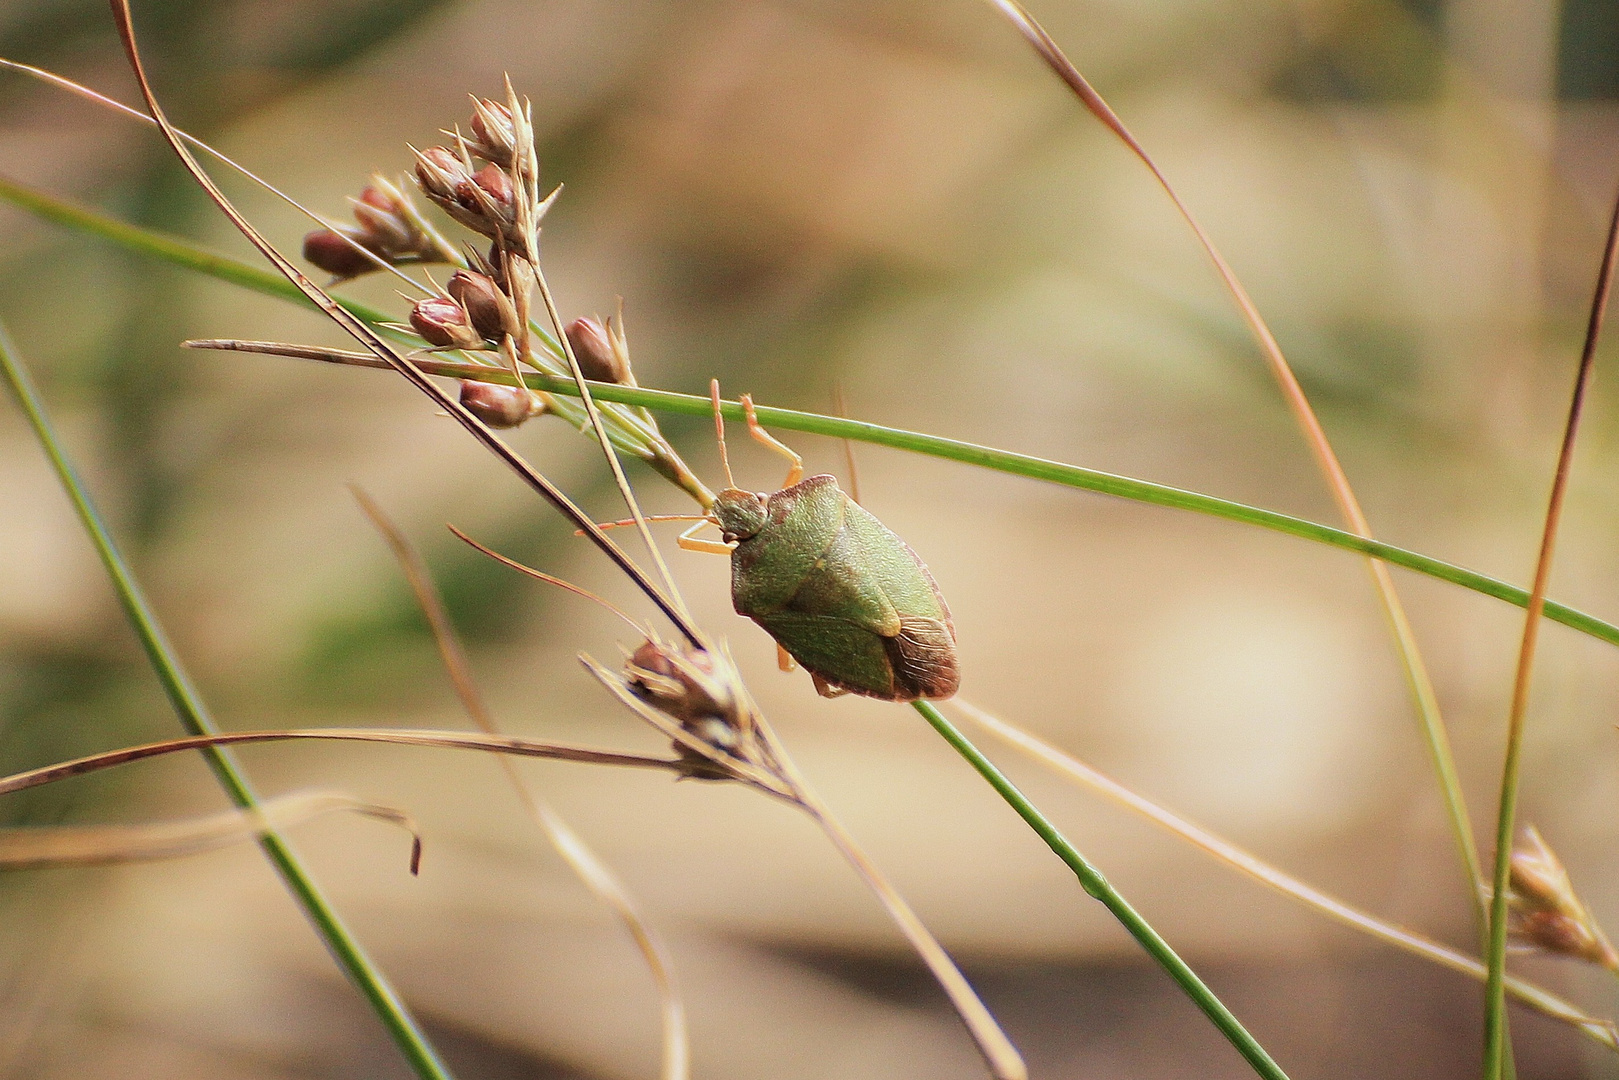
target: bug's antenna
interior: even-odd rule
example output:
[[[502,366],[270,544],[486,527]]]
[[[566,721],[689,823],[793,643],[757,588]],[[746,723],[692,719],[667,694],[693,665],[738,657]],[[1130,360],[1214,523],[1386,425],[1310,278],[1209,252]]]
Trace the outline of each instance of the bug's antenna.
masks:
[[[724,421],[721,409],[721,402],[718,379],[711,379],[711,397],[715,422],[716,434],[720,456],[728,487],[735,489],[736,485],[729,466],[725,435]]]

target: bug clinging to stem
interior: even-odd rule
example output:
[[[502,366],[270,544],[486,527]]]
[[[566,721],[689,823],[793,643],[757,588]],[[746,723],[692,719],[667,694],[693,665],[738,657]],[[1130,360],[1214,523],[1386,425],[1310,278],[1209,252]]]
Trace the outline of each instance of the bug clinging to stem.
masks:
[[[680,547],[731,556],[733,608],[757,623],[775,639],[781,651],[806,668],[823,697],[851,693],[892,701],[948,698],[957,691],[959,676],[954,628],[947,605],[926,565],[903,540],[841,490],[835,477],[825,473],[803,479],[802,459],[760,426],[750,397],[741,396],[749,434],[792,462],[782,488],[769,494],[738,488],[729,468],[717,380],[711,383],[717,439],[727,482],[702,520],[679,538]],[[719,527],[723,542],[704,541],[693,534],[708,523]]]

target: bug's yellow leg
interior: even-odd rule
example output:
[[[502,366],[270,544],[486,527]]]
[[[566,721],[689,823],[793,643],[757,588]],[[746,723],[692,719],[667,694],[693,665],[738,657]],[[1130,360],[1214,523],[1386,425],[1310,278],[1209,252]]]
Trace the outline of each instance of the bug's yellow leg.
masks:
[[[677,546],[685,550],[729,556],[732,552],[731,546],[722,542],[699,539],[694,534],[710,523],[710,519],[704,518],[683,532],[677,539]]]
[[[789,459],[791,463],[787,477],[782,486],[786,488],[797,484],[803,477],[803,465],[802,458],[790,448],[773,437],[759,424],[750,395],[745,394],[740,397],[750,435],[767,447]]]
[[[792,672],[796,667],[796,662],[789,652],[778,643],[777,647],[778,659],[778,667],[783,672]]]

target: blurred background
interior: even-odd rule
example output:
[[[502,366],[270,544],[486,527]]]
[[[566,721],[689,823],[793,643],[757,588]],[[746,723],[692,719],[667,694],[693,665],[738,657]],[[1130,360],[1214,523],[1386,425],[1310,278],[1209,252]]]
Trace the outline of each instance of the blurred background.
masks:
[[[1141,165],[1083,111],[986,4],[908,0],[468,0],[166,0],[135,5],[154,79],[177,121],[337,217],[374,169],[394,175],[508,73],[534,103],[546,179],[567,187],[547,222],[547,268],[567,318],[624,305],[641,382],[824,411],[841,385],[851,415],[1124,473],[1338,523],[1311,457],[1208,262]],[[1619,157],[1619,8],[1599,0],[1046,1],[1034,10],[1145,144],[1215,236],[1279,334],[1382,538],[1513,581],[1527,581]],[[340,344],[312,314],[143,259],[0,208],[0,309],[186,659],[227,727],[465,725],[401,575],[343,485],[363,484],[426,552],[501,722],[514,733],[652,750],[658,742],[587,679],[575,653],[615,660],[623,629],[593,607],[494,566],[448,536],[451,521],[510,554],[633,604],[629,590],[529,492],[393,376],[262,357],[183,353],[182,338],[223,335]],[[1270,533],[872,448],[859,449],[864,501],[928,561],[955,611],[967,696],[1319,886],[1468,949],[1469,905],[1409,701],[1363,565],[1350,555]],[[315,875],[424,1020],[461,1078],[655,1076],[659,1027],[650,982],[626,936],[546,846],[484,756],[379,747],[282,746],[242,754],[264,792],[333,786],[410,809],[427,831],[423,875],[408,877],[403,837],[362,820],[325,818],[294,833]],[[779,675],[769,639],[730,612],[725,561],[670,551],[701,622],[729,638],[756,695],[809,776],[963,965],[1041,1077],[1241,1077],[1242,1061],[1037,840],[907,708],[816,697],[803,673]],[[520,767],[628,883],[677,956],[700,1078],[956,1078],[983,1074],[966,1034],[868,893],[803,817],[748,792],[566,764]],[[0,875],[0,1077],[406,1078],[405,1067],[255,848],[161,864]],[[985,740],[986,747],[1184,954],[1295,1077],[1472,1075],[1479,1055],[1478,986],[1333,926]],[[0,411],[0,765],[6,772],[179,731],[40,450],[9,402]],[[1619,922],[1619,653],[1554,625],[1545,634],[1529,732],[1522,820],[1538,823],[1598,915]],[[8,73],[0,78],[0,174],[251,258],[148,130]],[[1477,820],[1492,812],[1520,614],[1502,603],[1396,571],[1445,710]],[[1575,476],[1553,594],[1597,615],[1619,614],[1619,397],[1605,348]],[[214,810],[224,799],[199,760],[172,758],[6,798],[4,822],[129,821]],[[3,0],[0,52],[136,100],[103,5],[95,0]],[[515,444],[597,513],[620,516],[594,445],[555,420],[515,432]],[[1517,1010],[1513,1031],[1526,1077],[1619,1077],[1619,1061],[1557,1024]],[[1530,957],[1520,969],[1604,1016],[1619,1007],[1606,975]],[[250,217],[291,248],[308,224],[229,177]],[[668,417],[665,428],[704,476],[718,472],[708,424]],[[745,485],[773,490],[781,463],[742,441],[733,458]],[[845,471],[838,444],[789,435],[816,470]],[[643,469],[632,474],[654,509],[683,511],[679,495]],[[348,292],[405,310],[381,279]]]

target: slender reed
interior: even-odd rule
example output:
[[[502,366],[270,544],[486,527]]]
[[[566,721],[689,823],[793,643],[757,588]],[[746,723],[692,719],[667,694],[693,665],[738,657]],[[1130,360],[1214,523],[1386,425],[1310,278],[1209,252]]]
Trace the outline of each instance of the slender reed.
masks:
[[[42,402],[5,329],[0,324],[0,366],[63,485],[114,584],[119,600],[184,728],[194,736],[215,737],[219,730],[191,681],[47,417]],[[420,1080],[451,1080],[449,1074],[398,994],[373,963],[288,846],[276,832],[266,830],[258,842],[346,974],[369,1003]],[[260,802],[238,764],[226,752],[209,745],[205,759],[232,802],[242,809],[255,809]]]
[[[890,447],[1160,507],[1184,510],[1269,530],[1358,553],[1522,607],[1528,603],[1528,591],[1502,581],[1411,550],[1298,517],[1192,491],[1007,450],[835,416],[757,404],[758,418],[771,427]],[[0,197],[39,216],[145,254],[264,294],[302,303],[310,299],[284,277],[206,250],[186,240],[140,228],[0,177]],[[713,408],[708,397],[627,385],[591,382],[595,399],[676,414],[710,416]],[[300,357],[345,365],[390,369],[394,366],[372,354],[262,342],[214,340],[189,343],[197,347]],[[1544,616],[1608,643],[1619,645],[1619,626],[1555,601],[1545,601]],[[413,364],[427,374],[515,386],[512,374],[486,365],[418,359]],[[540,372],[523,372],[523,383],[533,390],[577,397],[573,380]],[[393,317],[357,302],[340,298],[335,301],[382,334]],[[725,401],[721,409],[728,420],[743,420],[741,403]]]
[[[1524,608],[1529,592],[1498,579],[1411,550],[1282,513],[1179,488],[992,447],[840,417],[755,404],[756,415],[766,426],[890,447],[1160,507],[1178,509],[1258,527],[1378,559]],[[593,397],[681,415],[712,416],[713,406],[709,397],[592,381]],[[188,341],[190,347],[292,356],[351,366],[386,367],[368,354],[231,339]],[[1608,643],[1619,645],[1619,626],[1550,599],[1545,604],[1546,617]],[[511,374],[491,367],[420,359],[416,365],[427,374],[484,380],[501,385],[516,384]],[[569,380],[541,373],[524,372],[523,383],[532,389],[561,394],[578,393]],[[739,401],[721,401],[722,415],[729,420],[746,419]]]
[[[629,890],[609,866],[598,857],[560,814],[533,791],[507,755],[498,757],[499,765],[523,808],[584,885],[616,915],[642,955],[658,993],[663,1026],[663,1080],[688,1080],[690,1052],[684,1004],[675,979],[672,960],[659,936],[641,914]],[[474,678],[470,663],[423,557],[402,531],[363,489],[351,484],[351,491],[394,555],[428,623],[448,677],[468,717],[489,736],[502,734]]]
[[[929,701],[915,701],[912,706],[1001,796],[1074,873],[1086,893],[1101,902],[1219,1029],[1257,1073],[1268,1080],[1287,1080],[1285,1072],[1176,952],[1101,874],[982,752]]]
[[[1306,441],[1351,532],[1371,539],[1372,530],[1334,449],[1272,331],[1213,240],[1139,141],[1044,29],[1017,0],[987,0],[1009,20],[1087,108],[1146,166],[1197,238],[1242,315]],[[1469,896],[1481,938],[1487,936],[1487,923],[1477,884],[1483,876],[1470,818],[1440,706],[1416,638],[1386,565],[1371,557],[1367,565],[1394,641],[1446,808],[1454,842],[1467,879]]]
[[[1063,776],[1096,791],[1239,872],[1359,932],[1483,982],[1488,973],[1484,963],[1407,928],[1367,913],[1274,867],[1235,844],[1195,824],[1111,778],[1077,758],[997,716],[957,696],[950,705],[986,731]],[[1506,980],[1507,992],[1525,1005],[1572,1026],[1608,1050],[1619,1051],[1619,1030],[1612,1021],[1586,1015],[1570,1003],[1534,984],[1509,976]]]
[[[1582,417],[1619,251],[1619,199],[1617,197],[1595,286],[1585,336],[1549,499],[1515,672],[1498,809],[1489,924],[1488,975],[1486,990],[1484,1071],[1485,1080],[1499,1080],[1508,1055],[1504,994],[1509,878],[1520,777],[1522,740],[1540,627],[1579,426]]]

